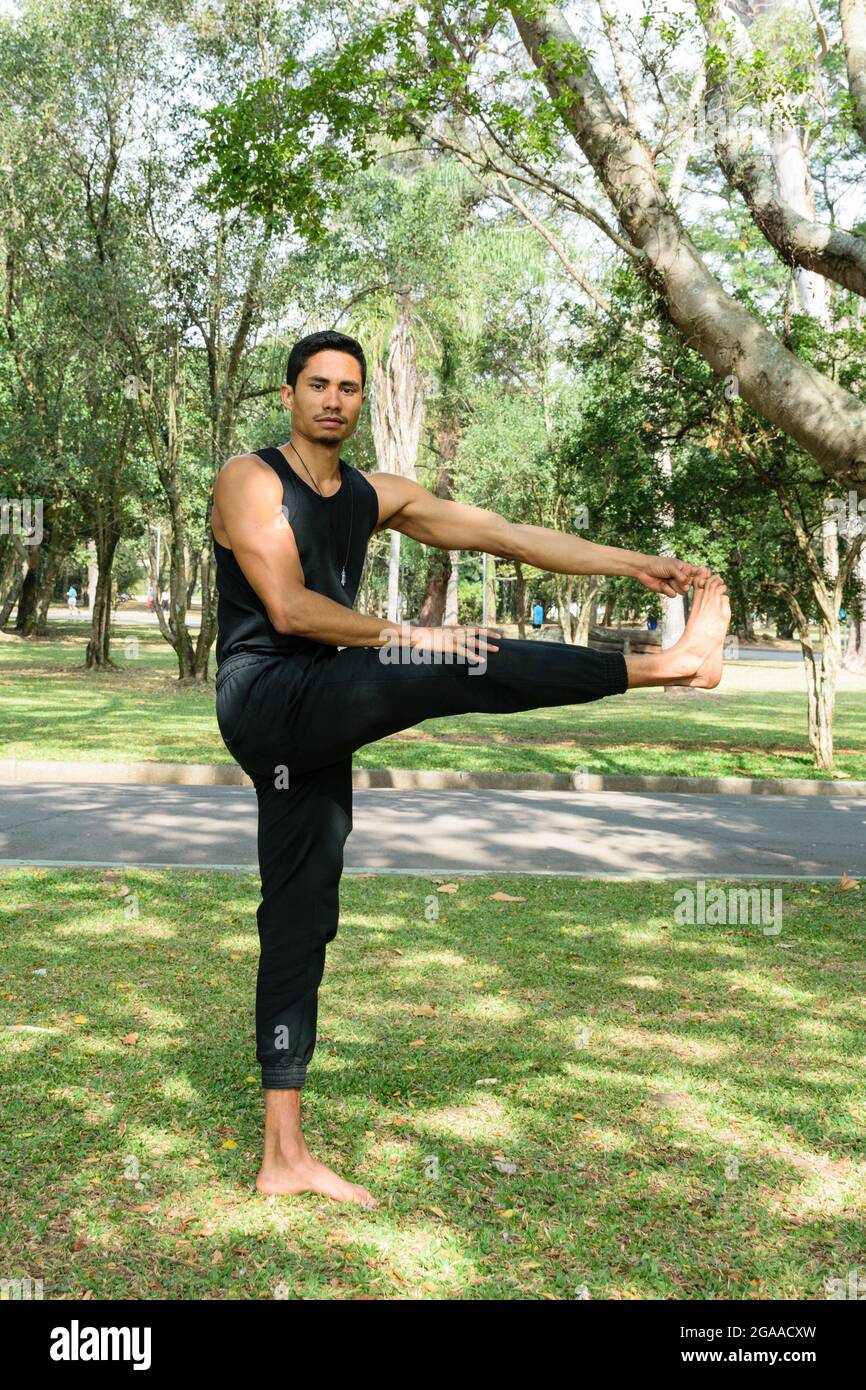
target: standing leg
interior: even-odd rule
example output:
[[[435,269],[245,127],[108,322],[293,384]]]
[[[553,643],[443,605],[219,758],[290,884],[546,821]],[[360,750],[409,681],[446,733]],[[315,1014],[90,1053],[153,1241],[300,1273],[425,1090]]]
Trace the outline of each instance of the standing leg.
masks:
[[[361,1186],[349,1183],[310,1156],[301,1129],[301,1092],[316,1043],[318,989],[324,972],[326,946],[338,933],[339,891],[345,841],[352,828],[352,765],[350,756],[330,765],[286,776],[277,765],[272,776],[254,778],[258,804],[258,849],[262,897],[257,913],[260,949],[256,997],[256,1040],[265,1098],[265,1141],[263,1161],[255,1186],[264,1193],[298,1193],[313,1191],[343,1201],[374,1205],[373,1197]]]

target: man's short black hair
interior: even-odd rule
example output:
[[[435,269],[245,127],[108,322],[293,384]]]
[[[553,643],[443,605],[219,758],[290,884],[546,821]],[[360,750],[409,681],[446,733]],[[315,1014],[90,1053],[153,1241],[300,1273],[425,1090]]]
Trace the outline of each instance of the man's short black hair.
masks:
[[[363,391],[366,381],[366,359],[360,343],[353,338],[337,331],[326,330],[311,334],[296,342],[289,353],[286,371],[286,383],[295,388],[298,376],[308,361],[315,353],[328,349],[342,351],[354,356],[360,362]]]

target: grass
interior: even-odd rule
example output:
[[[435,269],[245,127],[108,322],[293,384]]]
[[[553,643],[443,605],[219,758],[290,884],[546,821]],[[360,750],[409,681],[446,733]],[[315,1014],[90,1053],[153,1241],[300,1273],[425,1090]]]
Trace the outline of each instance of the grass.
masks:
[[[498,717],[477,715],[435,720],[360,749],[354,757],[358,767],[570,772],[579,766],[591,772],[720,776],[827,778],[814,767],[806,735],[805,696],[796,692],[753,693],[740,690],[674,703],[658,690],[638,690],[621,699]],[[21,759],[233,763],[215,724],[213,688],[181,690],[177,685],[174,655],[147,627],[117,628],[114,654],[119,670],[105,673],[86,672],[82,664],[86,637],[76,624],[55,624],[50,638],[23,644],[0,644],[0,699],[4,728],[3,757]],[[866,778],[866,692],[840,691],[836,719],[837,772],[852,778]],[[127,656],[126,639],[138,637],[138,656]]]
[[[592,1299],[824,1298],[824,1281],[866,1264],[862,1017],[866,996],[861,891],[786,882],[780,935],[750,925],[678,926],[676,884],[477,877],[443,893],[443,879],[347,875],[342,882],[342,925],[329,954],[306,1104],[312,1152],[371,1188],[382,1203],[373,1213],[304,1198],[268,1199],[254,1192],[262,1115],[253,1036],[257,878],[189,872],[7,870],[0,874],[0,897],[8,927],[0,942],[0,1021],[54,1031],[0,1031],[4,1077],[4,1277],[43,1278],[45,1298],[344,1298],[573,1299],[584,1286]]]

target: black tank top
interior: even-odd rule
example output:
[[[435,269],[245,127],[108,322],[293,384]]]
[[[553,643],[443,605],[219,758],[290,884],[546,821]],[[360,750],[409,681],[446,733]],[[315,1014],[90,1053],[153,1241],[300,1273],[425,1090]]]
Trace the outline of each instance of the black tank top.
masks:
[[[290,467],[280,449],[269,447],[255,452],[276,471],[282,481],[284,514],[294,534],[307,587],[351,609],[357,593],[370,536],[378,521],[378,495],[363,473],[340,459],[341,486],[332,496],[322,496],[311,483],[307,483]],[[303,658],[305,664],[328,646],[312,639],[278,632],[269,619],[265,605],[246,578],[232,550],[221,545],[214,536],[218,606],[217,668],[229,657],[242,652],[269,655],[281,654]],[[341,573],[345,564],[345,588],[341,582]]]

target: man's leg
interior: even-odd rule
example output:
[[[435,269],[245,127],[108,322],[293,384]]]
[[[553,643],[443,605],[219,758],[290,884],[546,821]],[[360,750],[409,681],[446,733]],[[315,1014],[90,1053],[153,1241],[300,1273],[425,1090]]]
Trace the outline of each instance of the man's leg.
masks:
[[[471,676],[466,669],[381,664],[374,649],[341,649],[300,688],[290,681],[291,717],[284,729],[267,724],[268,755],[257,738],[256,763],[268,762],[274,771],[254,779],[259,799],[263,903],[259,919],[262,940],[261,983],[261,1031],[257,1030],[266,1096],[266,1148],[258,1186],[268,1192],[324,1191],[337,1199],[374,1204],[367,1190],[345,1182],[309,1156],[300,1128],[300,1089],[315,1038],[315,999],[326,942],[336,933],[337,893],[344,841],[351,827],[351,750],[425,718],[476,710],[508,712],[588,702],[638,686],[679,684],[711,687],[719,682],[724,638],[730,615],[724,584],[715,577],[695,595],[684,638],[665,653],[634,657],[551,644],[503,642],[503,662],[490,652],[488,672]],[[289,764],[289,787],[278,791],[274,778],[283,760]],[[283,1026],[287,1050],[280,1056],[272,1046],[272,1031]],[[334,779],[334,762],[340,763],[350,791]],[[301,793],[295,802],[286,799],[293,784]],[[320,758],[333,760],[318,768],[308,766]],[[261,719],[251,725],[261,734]]]
[[[312,1191],[340,1200],[374,1204],[366,1189],[347,1182],[310,1156],[301,1130],[301,1092],[316,1043],[318,990],[324,970],[326,947],[338,932],[339,888],[345,841],[352,828],[352,770],[350,757],[328,766],[286,776],[277,764],[271,776],[254,778],[258,804],[258,850],[262,897],[257,913],[260,947],[256,1000],[256,1040],[265,1098],[265,1138],[263,1162],[256,1183],[259,1192],[295,1194]]]
[[[493,638],[499,650],[485,652],[486,666],[475,667],[465,659],[449,661],[439,652],[430,660],[408,660],[409,655],[430,657],[431,653],[388,652],[387,648],[342,648],[310,672],[300,686],[292,689],[290,710],[283,728],[273,733],[291,766],[301,769],[347,756],[361,747],[429,719],[469,713],[506,714],[592,702],[636,687],[680,684],[710,688],[721,678],[723,642],[731,614],[723,581],[715,575],[695,591],[690,617],[680,641],[664,652],[632,656],[564,644]]]

